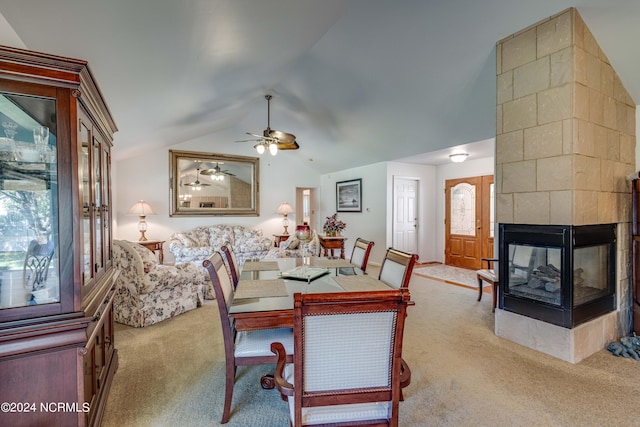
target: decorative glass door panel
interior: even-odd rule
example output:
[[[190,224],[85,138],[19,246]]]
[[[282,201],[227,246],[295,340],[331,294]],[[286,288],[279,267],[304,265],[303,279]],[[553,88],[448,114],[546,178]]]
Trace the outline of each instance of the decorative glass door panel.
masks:
[[[56,158],[57,154],[57,112],[55,99],[35,96],[29,96],[0,92],[0,192],[0,282],[0,309],[60,302],[60,289],[58,211],[58,179]]]
[[[94,273],[99,274],[104,268],[102,248],[103,243],[102,228],[102,187],[101,164],[101,148],[99,143],[94,134],[93,149],[93,153],[91,161],[92,166],[93,188],[94,206],[93,204],[95,237],[94,244],[95,253],[94,268]]]
[[[451,224],[450,233],[465,236],[476,236],[476,186],[466,183],[460,183],[452,188],[451,193],[451,210],[450,212]]]
[[[82,218],[83,240],[83,284],[88,284],[94,276],[93,269],[91,241],[91,228],[92,222],[91,218],[92,210],[91,200],[90,163],[90,152],[89,148],[90,138],[90,130],[84,122],[80,121],[80,130],[79,135],[81,147],[80,157],[81,167],[80,193],[82,198]]]

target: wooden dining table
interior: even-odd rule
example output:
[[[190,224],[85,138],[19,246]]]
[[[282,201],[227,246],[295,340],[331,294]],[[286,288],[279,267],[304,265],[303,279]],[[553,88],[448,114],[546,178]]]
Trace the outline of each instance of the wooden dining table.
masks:
[[[305,258],[283,258],[277,260],[277,269],[272,261],[268,263],[270,269],[254,268],[250,262],[245,263],[236,292],[236,297],[242,293],[243,285],[251,286],[262,285],[263,291],[259,296],[244,298],[235,297],[229,310],[229,316],[235,320],[236,330],[242,331],[288,327],[293,327],[293,294],[298,293],[323,293],[393,289],[373,276],[363,274],[361,270],[343,259],[316,257]],[[290,279],[286,273],[296,269],[304,275],[304,271],[309,271],[310,275],[316,274],[322,269],[326,269],[326,273],[315,279]],[[335,275],[342,268],[354,268],[356,275],[344,276]],[[267,265],[267,261],[261,261],[261,265]],[[268,292],[273,287],[273,296]]]

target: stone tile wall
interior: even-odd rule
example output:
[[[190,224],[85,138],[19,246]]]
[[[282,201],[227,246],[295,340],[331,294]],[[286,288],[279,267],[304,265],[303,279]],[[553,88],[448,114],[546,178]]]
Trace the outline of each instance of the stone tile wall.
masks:
[[[618,223],[617,267],[619,310],[619,332],[623,334],[629,330],[627,315],[631,310],[630,281],[630,255],[631,183],[625,178],[635,171],[635,103],[628,94],[612,66],[575,8],[571,8],[497,42],[496,189],[496,221],[500,223],[579,225]]]
[[[572,8],[502,40],[497,45],[497,115],[496,162],[497,222],[509,223],[580,225],[630,221],[630,184],[625,178],[635,170],[635,104],[626,91],[609,62],[576,10]]]

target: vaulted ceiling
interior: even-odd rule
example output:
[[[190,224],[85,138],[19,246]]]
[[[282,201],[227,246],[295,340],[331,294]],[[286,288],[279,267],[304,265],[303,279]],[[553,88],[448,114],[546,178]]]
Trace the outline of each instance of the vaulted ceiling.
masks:
[[[295,134],[302,148],[286,153],[296,159],[313,162],[313,168],[322,173],[426,153],[419,161],[440,163],[453,148],[495,137],[495,43],[508,35],[575,5],[633,98],[640,100],[640,58],[636,41],[640,40],[640,1],[629,0],[172,0],[0,0],[0,39],[3,44],[88,60],[120,130],[115,136],[115,158],[126,158],[154,148],[165,148],[207,135],[212,141],[212,151],[254,154],[251,143],[234,143],[249,131],[261,134],[267,123],[266,93],[271,94],[271,128]],[[489,143],[469,145],[472,156],[491,155]]]

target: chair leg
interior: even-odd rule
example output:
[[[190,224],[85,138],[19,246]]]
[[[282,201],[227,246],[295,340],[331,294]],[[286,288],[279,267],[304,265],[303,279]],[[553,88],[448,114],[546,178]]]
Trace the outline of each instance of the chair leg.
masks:
[[[228,422],[230,418],[231,407],[233,391],[235,380],[236,367],[227,363],[226,372],[225,398],[224,407],[221,423],[224,424]]]
[[[481,278],[479,277],[477,278],[478,282],[478,296],[477,301],[481,301],[481,300],[483,293],[483,282]]]

